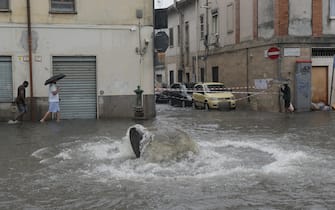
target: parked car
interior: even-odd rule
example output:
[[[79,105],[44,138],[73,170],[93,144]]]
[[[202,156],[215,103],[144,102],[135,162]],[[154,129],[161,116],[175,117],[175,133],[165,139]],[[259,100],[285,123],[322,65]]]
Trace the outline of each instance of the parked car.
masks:
[[[236,102],[235,97],[230,90],[229,90],[225,87],[223,83],[212,82],[210,83],[199,83],[194,86],[194,91],[192,96],[193,102],[193,107],[196,108],[203,108],[207,110],[210,109],[222,109],[226,108],[231,109],[235,109],[236,107]]]
[[[170,86],[169,95],[170,101],[170,105],[177,105],[182,107],[191,106],[192,106],[192,95],[193,91],[191,87],[191,84],[179,83],[175,83]]]
[[[169,103],[170,98],[169,97],[169,91],[167,89],[163,88],[155,88],[155,102],[158,103]]]

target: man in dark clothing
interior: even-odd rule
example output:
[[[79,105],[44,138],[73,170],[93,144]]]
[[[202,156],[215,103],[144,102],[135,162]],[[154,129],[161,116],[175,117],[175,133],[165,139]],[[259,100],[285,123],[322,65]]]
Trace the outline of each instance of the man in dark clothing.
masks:
[[[27,106],[25,100],[26,95],[25,88],[28,87],[29,84],[28,81],[24,81],[23,84],[18,87],[18,91],[16,100],[15,100],[19,113],[15,119],[14,119],[13,123],[17,123],[20,118],[21,121],[23,116],[27,111]]]
[[[290,111],[291,98],[291,92],[289,87],[288,84],[284,84],[284,86],[285,87],[281,88],[281,92],[283,93],[283,98],[285,106],[285,111]]]

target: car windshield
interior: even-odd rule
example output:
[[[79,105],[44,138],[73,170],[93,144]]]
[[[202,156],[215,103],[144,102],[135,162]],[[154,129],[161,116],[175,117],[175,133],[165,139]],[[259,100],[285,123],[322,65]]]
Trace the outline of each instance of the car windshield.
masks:
[[[225,91],[225,86],[222,84],[210,84],[212,85],[207,85],[206,91],[211,92],[218,92]]]

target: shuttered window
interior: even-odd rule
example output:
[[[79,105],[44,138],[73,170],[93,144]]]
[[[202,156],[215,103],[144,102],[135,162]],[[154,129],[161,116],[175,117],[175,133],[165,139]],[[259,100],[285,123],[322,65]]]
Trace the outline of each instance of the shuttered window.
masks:
[[[212,31],[213,35],[219,34],[217,33],[219,32],[218,29],[219,31],[218,26],[219,28],[218,24],[219,24],[218,21],[219,21],[218,18],[218,10],[216,9],[212,11]]]
[[[51,0],[51,12],[54,13],[75,13],[75,0]]]
[[[173,47],[174,43],[174,39],[173,28],[169,28],[169,43],[170,47]]]
[[[227,33],[233,33],[234,31],[234,5],[231,3],[227,5]]]
[[[0,56],[0,102],[12,102],[13,100],[13,93],[12,74],[12,70],[11,57],[9,56]]]
[[[66,77],[57,82],[57,83],[61,90],[59,94],[61,99],[60,103],[60,107],[63,119],[95,119],[97,116],[97,108],[96,81],[96,57],[86,56],[54,56],[53,59],[53,71],[54,75],[59,74],[65,74]]]
[[[330,14],[329,15],[331,19],[335,19],[335,0],[329,0],[329,6],[330,4],[329,8],[329,12]]]
[[[9,9],[9,0],[0,0],[0,11],[8,11]]]
[[[201,15],[200,18],[200,39],[204,39],[205,30],[204,23],[204,15]]]

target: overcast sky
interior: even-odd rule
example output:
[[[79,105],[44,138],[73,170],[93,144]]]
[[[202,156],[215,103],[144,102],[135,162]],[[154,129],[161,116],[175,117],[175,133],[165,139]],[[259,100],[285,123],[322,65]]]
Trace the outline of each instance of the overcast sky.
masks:
[[[172,4],[173,2],[173,0],[155,0],[155,8],[165,8]]]

